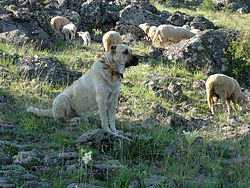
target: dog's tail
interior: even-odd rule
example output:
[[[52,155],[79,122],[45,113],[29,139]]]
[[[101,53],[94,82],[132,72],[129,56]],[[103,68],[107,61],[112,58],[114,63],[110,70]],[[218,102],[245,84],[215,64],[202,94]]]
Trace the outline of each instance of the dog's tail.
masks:
[[[25,111],[30,112],[38,116],[39,117],[53,117],[53,114],[52,109],[41,109],[35,108],[31,106],[32,107],[27,108],[27,110]]]

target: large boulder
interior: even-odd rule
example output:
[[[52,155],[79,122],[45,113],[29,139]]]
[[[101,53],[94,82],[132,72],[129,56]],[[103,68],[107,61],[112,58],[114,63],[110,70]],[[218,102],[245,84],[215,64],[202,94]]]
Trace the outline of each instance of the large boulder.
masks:
[[[0,37],[3,41],[7,41],[15,43],[20,45],[24,44],[31,43],[35,46],[37,46],[47,48],[53,48],[54,44],[54,36],[55,34],[50,26],[48,19],[47,21],[47,16],[38,12],[31,12],[26,8],[21,8],[15,11],[6,13],[7,12],[2,12],[0,11],[0,25]]]
[[[208,29],[215,29],[215,27],[213,23],[207,19],[202,15],[197,15],[199,16],[194,17],[191,22],[190,24],[192,28],[201,30],[202,31]]]
[[[167,46],[165,51],[163,51],[163,55],[164,55],[166,59],[194,68],[202,70],[206,72],[207,74],[222,73],[226,72],[231,63],[229,58],[225,55],[225,51],[229,46],[230,39],[235,38],[236,32],[232,30],[224,29],[219,29],[217,30],[206,30],[187,40],[183,40],[176,44],[171,44]]]
[[[191,22],[194,18],[193,16],[190,16],[184,13],[177,11],[175,13],[168,18],[168,20],[171,24],[172,25],[178,26],[182,26]]]
[[[83,144],[89,144],[101,150],[102,152],[103,150],[106,151],[112,149],[115,145],[115,143],[119,142],[126,143],[127,145],[132,143],[134,141],[122,135],[121,135],[113,133],[114,132],[103,130],[105,129],[97,129],[93,130],[90,130],[86,132],[76,139],[76,146],[79,146]]]
[[[151,25],[169,24],[169,22],[165,19],[159,15],[154,14],[146,10],[146,9],[139,5],[136,5],[132,4],[127,6],[122,10],[120,12],[120,21],[123,23],[130,24],[138,26],[143,23],[148,23]],[[134,19],[131,19],[132,18]]]
[[[218,9],[222,9],[221,8],[226,6],[230,8],[234,11],[237,11],[243,14],[244,13],[249,13],[250,11],[250,1],[248,0],[239,0],[241,1],[235,0],[213,0],[213,1],[217,6]]]
[[[81,23],[83,26],[82,30],[86,30],[90,31],[97,26],[101,19],[101,0],[88,0],[82,4],[80,9],[79,13],[81,17]]]
[[[55,84],[70,84],[77,79],[82,75],[80,72],[75,72],[69,71],[59,63],[58,59],[54,57],[47,57],[31,56],[27,56],[25,57],[21,57],[16,60],[15,64],[21,71],[21,76],[23,76],[30,79],[39,78],[40,80],[44,80],[50,83]]]

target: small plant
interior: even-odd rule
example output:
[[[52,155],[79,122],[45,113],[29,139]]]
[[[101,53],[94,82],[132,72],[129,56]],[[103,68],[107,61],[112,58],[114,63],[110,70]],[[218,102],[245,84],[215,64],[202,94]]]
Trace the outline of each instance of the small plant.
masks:
[[[199,132],[195,131],[192,132],[188,131],[187,132],[184,130],[183,129],[183,134],[184,134],[190,148],[191,145],[198,136],[199,138]]]
[[[203,10],[210,10],[215,11],[215,5],[212,0],[204,0],[202,4],[201,5]]]
[[[244,32],[246,33],[241,33],[239,39],[233,39],[230,44],[230,46],[228,49],[227,55],[231,57],[232,61],[232,63],[230,67],[229,66],[228,75],[229,75],[233,77],[238,81],[241,83],[243,83],[249,78],[250,62],[249,64],[250,56],[250,33],[248,32]]]

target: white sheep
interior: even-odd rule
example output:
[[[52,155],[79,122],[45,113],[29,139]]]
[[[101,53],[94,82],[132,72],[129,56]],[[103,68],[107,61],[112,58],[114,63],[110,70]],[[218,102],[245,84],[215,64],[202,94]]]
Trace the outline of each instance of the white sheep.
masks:
[[[228,114],[230,117],[231,113],[231,109],[230,102],[231,100],[234,104],[234,107],[237,114],[237,109],[236,104],[242,106],[242,109],[245,110],[248,103],[248,101],[246,97],[242,91],[237,81],[234,79],[230,77],[223,74],[214,74],[209,77],[206,82],[207,101],[213,115],[215,113],[213,97],[220,98],[222,103],[225,109],[225,101],[227,105]]]
[[[102,41],[106,52],[109,52],[111,46],[115,44],[122,44],[122,38],[120,34],[118,32],[114,31],[109,31],[103,35]]]
[[[160,41],[160,45],[163,45],[163,43],[168,42],[172,42],[177,43],[184,39],[188,39],[196,35],[192,32],[187,29],[183,28],[184,27],[179,27],[171,25],[161,25],[157,27],[155,35],[153,39],[153,42],[155,42],[157,37],[158,37]]]
[[[64,26],[70,23],[70,22],[66,17],[60,16],[56,16],[52,18],[50,23],[52,27],[58,31],[61,31]]]
[[[145,24],[140,24],[139,27],[143,30],[145,34],[147,39],[149,38],[148,33],[149,33],[150,25],[149,23],[143,23]]]
[[[89,46],[91,42],[91,37],[89,32],[88,31],[84,32],[80,31],[76,33],[81,37],[82,37],[85,47],[86,45]]]
[[[192,30],[191,29],[189,25],[183,25],[182,27],[188,30]]]
[[[151,40],[153,39],[157,28],[156,26],[151,26],[149,29],[148,33],[148,37],[152,39]]]
[[[70,40],[75,39],[75,35],[77,28],[73,23],[68,23],[70,24],[65,25],[61,31],[65,36],[65,39],[68,40],[69,38],[69,34],[71,37],[70,39],[72,39]]]

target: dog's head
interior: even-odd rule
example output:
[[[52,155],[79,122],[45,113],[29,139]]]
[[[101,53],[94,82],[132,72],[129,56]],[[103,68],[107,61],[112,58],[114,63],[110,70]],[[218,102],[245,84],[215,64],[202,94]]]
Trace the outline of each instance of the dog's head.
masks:
[[[112,58],[112,65],[118,72],[123,73],[126,67],[134,66],[138,65],[138,58],[136,55],[132,54],[132,50],[127,46],[123,44],[119,44],[115,45],[112,45],[109,52]]]

